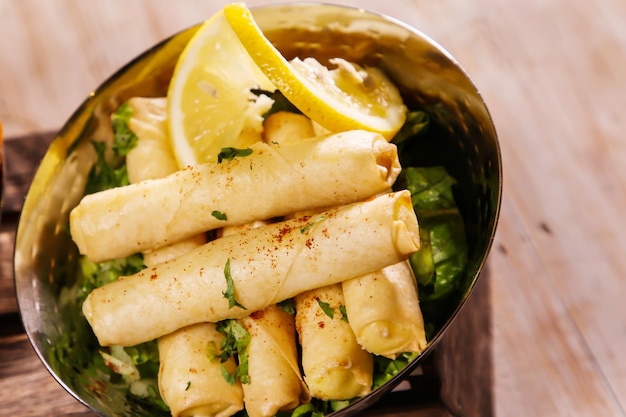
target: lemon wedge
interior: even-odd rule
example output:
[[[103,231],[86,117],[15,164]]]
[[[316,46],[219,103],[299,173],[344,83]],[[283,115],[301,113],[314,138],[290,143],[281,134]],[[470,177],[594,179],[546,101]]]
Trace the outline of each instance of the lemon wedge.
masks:
[[[252,58],[263,72],[292,104],[315,122],[333,132],[357,129],[362,129],[379,133],[390,140],[402,126],[406,117],[406,107],[400,94],[394,84],[379,70],[375,68],[365,69],[341,59],[336,59],[329,62],[337,68],[330,69],[313,58],[297,59],[288,62],[265,36],[255,21],[251,12],[245,4],[239,2],[226,5],[223,10],[226,19]]]
[[[265,95],[254,95],[250,89],[274,91],[275,87],[260,70],[251,58],[226,20],[221,10],[203,23],[184,48],[176,64],[167,94],[167,109],[168,131],[177,162],[180,167],[197,164],[216,159],[219,152],[225,147],[234,147],[243,148],[260,139],[262,128],[262,115],[271,107],[272,101]]]

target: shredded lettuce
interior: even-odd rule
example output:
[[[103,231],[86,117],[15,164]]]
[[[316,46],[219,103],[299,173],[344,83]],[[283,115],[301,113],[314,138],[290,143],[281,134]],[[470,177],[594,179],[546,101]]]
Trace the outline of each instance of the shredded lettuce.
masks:
[[[127,102],[122,104],[112,116],[112,126],[114,134],[114,140],[112,145],[112,149],[115,155],[122,157],[126,156],[136,145],[138,141],[138,138],[134,132],[130,129],[129,124],[131,118],[133,114],[133,109]]]
[[[400,146],[406,141],[415,137],[426,133],[428,129],[430,118],[426,112],[419,110],[412,110],[407,113],[406,120],[399,132],[394,136],[393,141],[395,144]]]
[[[410,261],[419,285],[421,301],[429,301],[444,298],[460,288],[467,260],[468,252],[463,219],[456,205],[453,193],[453,186],[457,183],[446,171],[444,167],[408,167],[403,170],[400,182],[404,183],[411,193],[413,207],[419,219],[421,246],[420,250],[410,257]]]

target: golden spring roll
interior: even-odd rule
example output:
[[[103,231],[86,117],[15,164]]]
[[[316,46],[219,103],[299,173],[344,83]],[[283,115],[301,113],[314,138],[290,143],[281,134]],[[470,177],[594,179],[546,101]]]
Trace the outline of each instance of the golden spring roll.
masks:
[[[336,283],[375,271],[404,260],[419,248],[419,233],[417,220],[411,204],[410,192],[406,190],[378,196],[369,200],[331,209],[310,217],[302,217],[271,224],[214,240],[176,259],[156,265],[93,290],[83,304],[83,311],[102,346],[114,344],[128,346],[155,339],[185,326],[201,322],[215,322],[229,318],[240,318],[308,290]]]
[[[246,411],[250,417],[273,417],[280,411],[291,411],[301,404],[309,402],[310,396],[309,391],[303,380],[299,367],[294,316],[284,311],[278,305],[272,305],[239,320],[240,324],[250,333],[250,340],[247,351],[248,357],[248,373],[250,377],[250,383],[243,384],[244,400]]]
[[[240,382],[235,382],[234,386],[228,383],[222,374],[219,353],[220,345],[224,336],[217,331],[214,323],[200,323],[159,338],[159,355],[160,359],[159,380],[159,387],[162,398],[170,408],[173,417],[224,417],[231,416],[244,407],[243,398],[243,392]],[[237,367],[233,358],[229,358],[223,365],[232,375]]]
[[[208,230],[280,216],[295,212],[335,206],[362,200],[391,188],[401,169],[395,145],[389,143],[380,135],[363,131],[351,131],[271,146],[261,142],[251,145],[252,154],[187,168],[166,177],[142,182],[87,195],[70,213],[70,232],[81,253],[96,262],[120,257],[166,245]],[[285,198],[285,192],[290,192],[289,198]]]
[[[343,319],[340,307],[344,305],[341,284],[335,284],[301,293],[295,297],[296,315],[296,326],[302,349],[302,364],[305,380],[312,396],[324,400],[345,400],[365,395],[371,391],[373,376],[373,355],[362,348],[358,343],[349,323]]]
[[[419,304],[416,281],[408,261],[405,261],[386,267],[379,271],[346,281],[342,283],[345,305],[350,324],[360,345],[368,351],[377,355],[394,358],[401,352],[421,352],[426,346],[426,342],[423,319]]]

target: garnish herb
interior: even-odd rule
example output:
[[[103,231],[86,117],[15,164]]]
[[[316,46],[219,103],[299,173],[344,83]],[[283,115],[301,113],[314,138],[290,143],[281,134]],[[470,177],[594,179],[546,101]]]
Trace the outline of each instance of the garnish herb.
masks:
[[[129,121],[132,116],[132,109],[126,102],[112,115],[113,133],[112,154],[107,158],[107,147],[105,142],[92,141],[97,158],[96,162],[88,174],[86,189],[84,194],[89,194],[120,186],[124,186],[129,184],[128,175],[125,161],[125,157],[131,149],[136,146],[138,139],[128,126]]]
[[[318,298],[316,298],[317,303],[326,315],[331,318],[335,318],[334,317],[335,308],[331,307],[329,303],[325,302]],[[345,305],[340,305],[338,309],[340,310],[341,315],[340,319],[346,322],[348,322],[348,318]]]
[[[304,404],[299,406],[295,409],[291,415],[291,417],[323,417],[325,414],[325,412],[316,409],[316,405],[312,402]]]
[[[250,377],[248,373],[248,353],[247,351],[250,340],[250,335],[242,325],[237,320],[231,319],[219,321],[216,325],[216,330],[225,336],[224,340],[222,341],[220,358],[222,365],[222,374],[228,383],[232,385],[238,379],[243,383],[250,383]],[[231,357],[237,358],[238,364],[234,375],[230,374],[223,364]]]
[[[101,347],[93,340],[93,336],[80,311],[83,301],[92,290],[114,281],[121,276],[131,275],[145,268],[142,254],[136,254],[128,257],[99,263],[95,263],[82,255],[77,260],[75,280],[63,287],[59,296],[59,306],[66,329],[49,352],[52,367],[58,372],[76,372],[76,363],[81,363],[81,372],[77,377],[87,387],[111,383],[125,386],[132,401],[140,403],[145,410],[151,410],[149,415],[159,415],[170,410],[161,398],[156,384],[159,366],[159,359],[157,343],[153,341],[130,347]]]
[[[233,385],[236,383],[236,377],[228,372],[228,370],[222,365],[220,369],[221,369],[221,373],[223,377],[227,382],[228,384],[232,386]]]
[[[394,360],[380,356],[376,356],[374,359],[374,377],[372,389],[378,388],[388,381],[418,356],[418,354],[411,352],[400,353]]]
[[[339,309],[341,313],[341,320],[345,321],[345,322],[349,323],[348,317],[345,305],[340,305]]]
[[[294,299],[288,299],[277,303],[277,304],[283,311],[289,314],[294,315],[296,312]]]
[[[220,163],[224,160],[232,160],[236,157],[245,157],[251,155],[254,151],[250,148],[246,148],[242,149],[231,147],[226,147],[221,149],[217,156],[217,162]]]
[[[190,389],[191,385],[191,381],[188,381],[185,388],[185,391],[188,391]]]
[[[315,225],[321,222],[326,219],[326,216],[322,216],[310,221],[310,222],[300,228],[301,235],[306,233]]]
[[[302,112],[296,107],[278,90],[271,92],[266,90],[256,89],[252,89],[251,92],[257,96],[264,95],[270,97],[273,101],[271,108],[267,112],[262,115],[263,119],[266,119],[273,114],[282,111],[286,111],[294,113],[301,114]]]
[[[316,300],[318,304],[323,311],[328,317],[333,318],[334,316],[334,308],[331,307],[329,303],[325,302],[318,298],[316,298]]]
[[[112,188],[129,184],[128,175],[126,165],[121,166],[109,164],[106,159],[106,144],[102,142],[92,141],[92,144],[96,153],[96,162],[88,174],[85,194],[90,194]]]
[[[231,273],[230,266],[230,258],[228,258],[224,269],[224,273],[227,285],[226,291],[222,293],[224,297],[228,300],[229,308],[232,308],[236,306],[246,310],[246,308],[236,300],[234,292],[235,292],[234,283]]]
[[[211,214],[212,216],[219,220],[225,221],[227,220],[227,216],[226,213],[221,212],[217,210],[215,210],[211,212]]]
[[[113,151],[120,156],[126,156],[136,145],[138,141],[138,138],[135,134],[129,127],[129,123],[133,113],[132,107],[126,102],[120,106],[116,112],[112,116],[112,125],[114,134]]]

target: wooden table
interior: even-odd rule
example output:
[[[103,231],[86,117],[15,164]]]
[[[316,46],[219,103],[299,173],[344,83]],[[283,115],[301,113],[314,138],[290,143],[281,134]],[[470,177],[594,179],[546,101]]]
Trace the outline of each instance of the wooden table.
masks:
[[[485,295],[489,321],[487,351],[491,353],[493,380],[484,393],[497,416],[626,416],[626,361],[621,353],[626,342],[626,217],[622,214],[626,201],[626,117],[626,3],[622,0],[535,0],[343,1],[337,3],[363,7],[396,17],[428,33],[460,61],[480,89],[492,113],[501,141],[505,177],[503,206],[496,241],[488,263],[490,275],[473,299]],[[163,38],[214,13],[225,1],[190,1],[176,5],[165,0],[114,0],[106,2],[0,0],[0,115],[7,137],[24,137],[57,129],[93,88],[133,56]],[[6,271],[2,270],[0,293],[3,335],[0,345],[0,414],[25,416],[60,415],[85,411],[55,383],[32,353],[18,327],[11,327],[15,304]],[[474,402],[467,398],[446,407],[450,415],[463,416],[482,399],[474,392]],[[458,353],[441,356],[453,359],[461,356],[465,346],[449,342],[441,347]],[[443,397],[461,399],[460,394],[444,393]],[[249,1],[252,6],[272,1]],[[0,241],[4,248],[8,243],[3,234]]]

